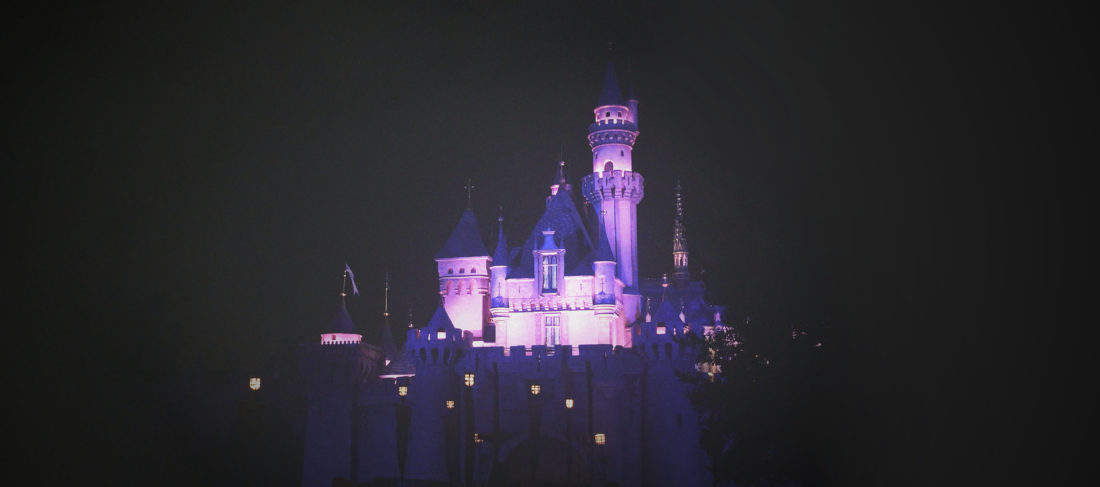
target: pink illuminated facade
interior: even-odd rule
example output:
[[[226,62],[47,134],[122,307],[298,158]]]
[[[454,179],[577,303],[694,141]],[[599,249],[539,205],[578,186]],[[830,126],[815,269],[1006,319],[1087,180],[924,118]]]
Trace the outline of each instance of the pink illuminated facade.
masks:
[[[679,184],[669,272],[659,278],[639,279],[637,249],[637,206],[644,196],[644,178],[633,166],[633,149],[638,136],[638,101],[631,95],[623,98],[613,65],[609,64],[587,139],[593,156],[591,171],[581,176],[581,194],[574,193],[562,160],[545,196],[545,209],[526,234],[508,239],[500,216],[492,253],[486,245],[470,202],[435,257],[440,305],[429,321],[417,329],[411,323],[402,349],[395,346],[386,321],[378,347],[361,341],[343,305],[320,342],[301,346],[299,365],[310,390],[302,486],[327,487],[339,476],[361,485],[397,485],[413,479],[417,485],[711,485],[707,458],[699,446],[699,421],[686,396],[681,374],[697,373],[695,342],[683,338],[720,326],[721,307],[705,303],[703,283],[691,280]],[[589,204],[584,213],[577,208],[582,196]]]

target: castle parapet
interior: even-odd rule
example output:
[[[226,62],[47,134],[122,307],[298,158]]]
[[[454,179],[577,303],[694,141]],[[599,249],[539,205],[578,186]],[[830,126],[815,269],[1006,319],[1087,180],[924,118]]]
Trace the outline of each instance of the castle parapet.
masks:
[[[639,203],[644,195],[644,179],[642,175],[634,171],[613,170],[587,174],[582,180],[582,191],[587,200],[594,201],[619,198],[628,198],[635,204]]]

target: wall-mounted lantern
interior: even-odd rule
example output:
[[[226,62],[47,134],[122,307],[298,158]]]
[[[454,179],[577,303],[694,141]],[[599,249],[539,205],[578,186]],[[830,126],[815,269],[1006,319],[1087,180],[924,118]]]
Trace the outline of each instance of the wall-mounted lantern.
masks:
[[[538,384],[531,384],[530,389],[530,393],[532,396],[536,396],[540,394],[541,390],[541,386]]]
[[[249,386],[250,390],[254,391],[258,391],[261,387],[261,377],[250,377],[249,382]]]
[[[475,380],[475,374],[471,372],[466,372],[464,375],[464,382],[465,386],[470,387],[474,386]]]
[[[572,409],[574,405],[574,400],[571,398],[566,398],[565,401],[565,407],[568,409]]]
[[[603,433],[595,433],[594,436],[594,443],[598,446],[604,446],[606,443],[606,435]]]
[[[455,401],[453,400],[446,400],[445,403],[446,408],[449,409],[454,409],[455,405]]]
[[[398,396],[403,397],[407,396],[408,392],[408,386],[403,385],[399,385],[401,386],[398,386]]]

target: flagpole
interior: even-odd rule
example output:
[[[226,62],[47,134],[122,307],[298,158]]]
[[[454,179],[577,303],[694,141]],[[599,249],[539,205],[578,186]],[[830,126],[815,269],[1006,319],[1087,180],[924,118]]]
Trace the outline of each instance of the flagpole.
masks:
[[[342,284],[340,296],[341,296],[341,301],[343,305],[346,305],[346,288],[347,278],[348,274],[346,269],[343,275]]]

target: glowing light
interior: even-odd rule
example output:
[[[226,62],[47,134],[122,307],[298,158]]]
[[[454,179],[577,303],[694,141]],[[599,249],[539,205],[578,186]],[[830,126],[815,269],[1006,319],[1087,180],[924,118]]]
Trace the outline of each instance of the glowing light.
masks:
[[[258,391],[261,387],[261,377],[250,377],[249,382],[249,388],[253,391]]]
[[[659,323],[656,328],[656,332],[658,335],[662,335],[666,334],[666,327],[664,323]]]
[[[403,397],[407,396],[408,392],[408,387],[403,385],[402,386],[398,386],[398,395],[402,397]]]
[[[541,386],[538,384],[532,384],[530,387],[530,391],[531,395],[536,396],[540,394],[541,390]]]
[[[438,339],[442,340],[447,338],[447,332],[442,329],[440,329],[437,333],[437,339]]]
[[[471,372],[467,372],[464,376],[464,382],[465,386],[470,387],[474,386],[475,380],[475,374]]]
[[[599,446],[602,446],[606,444],[606,435],[603,433],[598,433],[594,434],[594,443]]]
[[[565,407],[568,409],[572,409],[574,404],[574,402],[572,398],[566,398],[565,401]]]
[[[474,437],[474,441],[476,444],[480,444],[484,442],[484,439],[480,437],[478,433],[475,432],[473,435]]]
[[[454,409],[455,405],[455,401],[453,400],[448,400],[444,402],[447,409]]]

